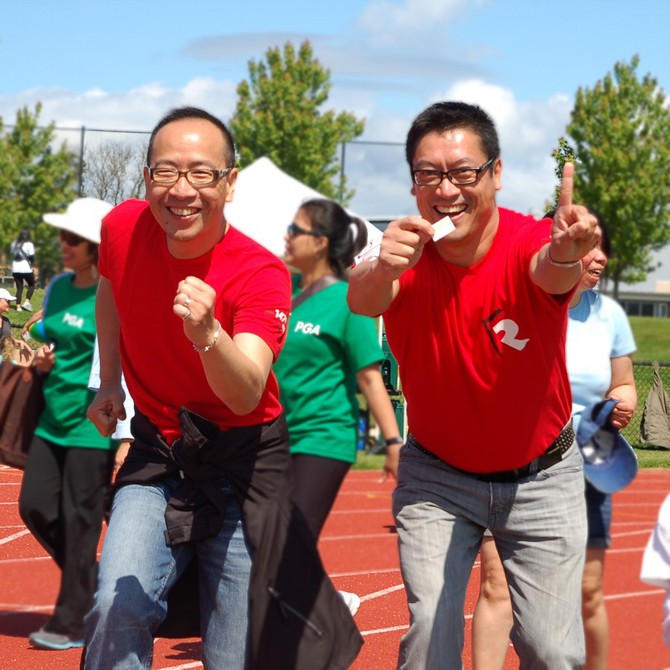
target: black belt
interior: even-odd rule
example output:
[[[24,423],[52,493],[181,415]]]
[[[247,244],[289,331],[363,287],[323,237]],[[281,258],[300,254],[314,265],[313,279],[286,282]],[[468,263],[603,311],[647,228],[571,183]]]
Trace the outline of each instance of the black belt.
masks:
[[[551,444],[543,454],[526,465],[512,470],[484,473],[475,473],[462,470],[449,464],[452,468],[481,481],[496,483],[513,483],[546,469],[561,461],[564,454],[570,448],[574,441],[575,435],[571,419],[559,435]],[[415,437],[410,433],[407,441],[420,450],[436,458],[437,456],[419,444]]]

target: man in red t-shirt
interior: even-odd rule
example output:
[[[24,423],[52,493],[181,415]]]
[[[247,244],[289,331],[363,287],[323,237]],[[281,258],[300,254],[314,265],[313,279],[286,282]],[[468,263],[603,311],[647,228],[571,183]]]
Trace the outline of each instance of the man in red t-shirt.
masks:
[[[461,669],[465,588],[485,529],[490,528],[504,563],[514,603],[515,623],[512,638],[523,667],[578,668],[584,660],[580,612],[580,590],[586,531],[581,460],[570,422],[571,399],[565,364],[565,336],[569,296],[581,275],[581,258],[590,253],[599,238],[595,219],[585,208],[572,204],[572,165],[566,165],[558,209],[554,220],[539,221],[497,207],[495,197],[501,186],[502,165],[496,128],[481,108],[456,101],[434,104],[416,118],[407,136],[406,153],[420,216],[409,216],[388,224],[377,257],[362,262],[351,274],[348,301],[353,311],[369,315],[383,314],[389,344],[397,359],[407,406],[410,435],[401,452],[398,483],[393,502],[399,538],[401,565],[409,602],[410,627],[401,644],[398,668]]]
[[[153,640],[168,613],[184,617],[179,607],[169,610],[169,591],[193,560],[197,561],[199,613],[204,667],[231,670],[271,667],[327,668],[333,659],[348,667],[362,644],[348,609],[326,576],[305,521],[293,515],[287,429],[272,368],[284,342],[291,297],[289,273],[281,260],[229,224],[223,206],[232,199],[237,173],[233,140],[224,123],[197,107],[172,110],[152,131],[144,171],[147,201],[124,201],[104,219],[99,264],[101,276],[96,305],[100,351],[100,388],[87,414],[103,435],[110,435],[122,414],[121,368],[136,409],[132,424],[134,443],[116,478],[111,516],[102,554],[95,603],[86,620],[85,668],[149,667],[153,651]],[[316,645],[303,622],[311,622],[324,633]]]

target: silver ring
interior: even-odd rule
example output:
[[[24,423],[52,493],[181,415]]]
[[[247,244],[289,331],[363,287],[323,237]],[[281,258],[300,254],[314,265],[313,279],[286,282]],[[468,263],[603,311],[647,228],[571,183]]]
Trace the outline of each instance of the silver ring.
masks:
[[[192,300],[187,296],[184,302],[184,306],[188,307],[192,302]]]
[[[190,310],[187,309],[187,310],[186,314],[182,317],[184,321],[185,321],[191,318],[192,314],[191,314]]]

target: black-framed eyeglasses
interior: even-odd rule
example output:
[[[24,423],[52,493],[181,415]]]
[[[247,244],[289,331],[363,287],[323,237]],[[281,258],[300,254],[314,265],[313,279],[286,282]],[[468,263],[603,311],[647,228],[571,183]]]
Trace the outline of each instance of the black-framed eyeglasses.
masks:
[[[307,235],[317,237],[323,236],[320,233],[300,227],[297,223],[293,222],[287,226],[287,233],[290,238],[294,237],[298,235]]]
[[[177,183],[182,176],[185,176],[189,184],[197,189],[212,186],[216,184],[233,169],[231,167],[224,169],[198,168],[187,170],[178,170],[175,168],[162,166],[154,167],[144,166],[148,171],[151,180],[158,185],[171,186]]]
[[[420,169],[412,170],[412,179],[415,184],[421,186],[437,186],[442,183],[445,177],[453,184],[459,186],[469,185],[476,183],[484,172],[494,164],[496,157],[492,157],[479,167],[469,167],[455,168],[451,170],[445,171],[430,169]]]
[[[77,246],[81,244],[86,241],[86,239],[78,235],[68,231],[62,230],[60,232],[60,240],[65,243],[69,246]]]

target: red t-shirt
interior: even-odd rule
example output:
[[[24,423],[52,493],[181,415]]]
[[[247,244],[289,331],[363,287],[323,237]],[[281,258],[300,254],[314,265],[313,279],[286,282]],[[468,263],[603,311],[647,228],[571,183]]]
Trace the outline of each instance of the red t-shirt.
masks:
[[[567,422],[571,411],[571,395],[565,364],[565,340],[569,294],[552,297],[533,283],[528,272],[531,258],[550,239],[550,220],[540,221],[500,208],[500,223],[493,244],[486,256],[471,267],[461,267],[443,261],[432,243],[428,243],[418,264],[401,275],[399,293],[384,316],[388,342],[398,362],[407,407],[409,428],[423,446],[453,466],[472,472],[495,472],[523,466],[545,451]]]
[[[210,389],[199,356],[183,333],[183,322],[173,314],[172,306],[178,283],[188,275],[199,277],[216,290],[215,315],[222,327],[231,337],[238,333],[252,333],[262,338],[277,357],[285,339],[286,321],[290,310],[291,290],[288,270],[280,259],[231,226],[222,240],[209,252],[198,258],[185,260],[174,258],[168,251],[165,235],[145,201],[129,200],[114,208],[103,221],[99,254],[99,270],[111,283],[121,326],[120,347],[123,370],[130,393],[137,408],[151,420],[170,443],[180,434],[177,412],[183,406],[224,428],[265,423],[277,417],[281,411],[277,383],[272,371],[260,402],[254,411],[242,416],[234,414]]]

